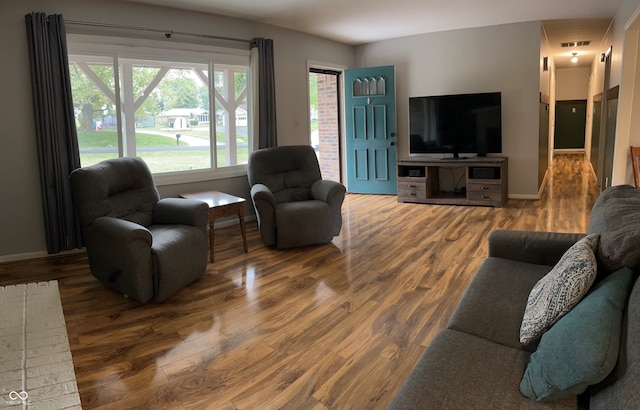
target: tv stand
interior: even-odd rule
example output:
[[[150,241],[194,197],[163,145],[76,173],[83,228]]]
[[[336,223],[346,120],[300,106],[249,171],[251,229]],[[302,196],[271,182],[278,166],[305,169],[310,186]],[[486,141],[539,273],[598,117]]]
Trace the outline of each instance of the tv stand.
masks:
[[[506,204],[508,196],[508,159],[504,157],[474,157],[472,158],[446,158],[440,159],[406,158],[398,161],[398,202],[433,204],[466,205],[501,207]],[[443,183],[440,178],[450,174],[453,182]],[[454,170],[462,174],[459,178],[454,177]],[[456,178],[460,183],[464,182],[464,186],[457,186]]]

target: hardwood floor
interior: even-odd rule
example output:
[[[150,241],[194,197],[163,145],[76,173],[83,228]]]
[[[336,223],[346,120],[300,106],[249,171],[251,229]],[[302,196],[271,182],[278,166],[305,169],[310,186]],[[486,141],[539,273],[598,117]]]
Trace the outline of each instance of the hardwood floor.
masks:
[[[487,235],[495,229],[545,230],[586,233],[591,206],[599,193],[587,161],[576,155],[562,155],[555,158],[553,170],[541,200],[510,200],[504,209],[473,207],[397,204],[395,196],[347,195],[343,208],[343,231],[331,244],[282,251],[266,248],[259,238],[255,223],[248,223],[247,236],[250,252],[245,254],[237,225],[216,230],[216,261],[208,266],[206,275],[164,303],[140,305],[105,288],[91,276],[84,254],[0,264],[0,285],[58,279],[61,297],[83,408],[216,409],[384,409],[437,332],[442,329],[486,252]]]

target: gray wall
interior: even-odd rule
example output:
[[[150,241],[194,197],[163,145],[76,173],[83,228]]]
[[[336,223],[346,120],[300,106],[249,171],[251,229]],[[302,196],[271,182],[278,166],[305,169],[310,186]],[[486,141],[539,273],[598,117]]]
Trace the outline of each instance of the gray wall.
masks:
[[[34,131],[29,64],[24,15],[34,11],[63,14],[65,20],[97,22],[134,26],[141,26],[179,31],[242,38],[265,37],[274,39],[275,48],[279,144],[284,145],[309,143],[308,109],[307,60],[319,61],[342,66],[353,66],[353,47],[300,33],[245,21],[197,13],[110,1],[84,0],[59,0],[55,2],[43,0],[3,0],[0,4],[0,46],[3,61],[0,67],[0,123],[0,184],[3,199],[0,203],[0,261],[46,256],[36,145]],[[161,196],[174,196],[180,192],[195,190],[216,189],[249,198],[246,177],[240,177],[195,183],[160,187]],[[249,202],[246,211],[254,213]]]
[[[393,39],[356,47],[356,66],[396,65],[396,97],[398,129],[398,157],[408,155],[408,98],[412,96],[502,91],[503,154],[509,157],[509,196],[517,198],[536,198],[538,193],[538,115],[540,84],[540,21],[443,32]]]

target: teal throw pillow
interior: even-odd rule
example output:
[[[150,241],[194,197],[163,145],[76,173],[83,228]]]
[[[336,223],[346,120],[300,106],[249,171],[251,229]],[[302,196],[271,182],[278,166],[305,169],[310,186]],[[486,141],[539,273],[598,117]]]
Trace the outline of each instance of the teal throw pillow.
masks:
[[[618,357],[622,317],[633,278],[633,272],[627,268],[622,268],[604,279],[579,303],[568,313],[556,322],[542,337],[536,351],[532,354],[520,385],[520,393],[533,400],[546,402],[582,393],[590,385],[599,383],[614,369]]]

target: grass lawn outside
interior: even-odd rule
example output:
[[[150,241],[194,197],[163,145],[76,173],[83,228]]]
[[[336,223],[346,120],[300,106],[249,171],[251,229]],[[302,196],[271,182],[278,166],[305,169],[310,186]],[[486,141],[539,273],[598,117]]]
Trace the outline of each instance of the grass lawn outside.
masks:
[[[191,146],[182,136],[208,141],[209,137],[209,129],[180,130],[181,138],[176,145],[175,133],[171,134],[150,129],[149,132],[136,132],[136,141],[137,155],[145,160],[153,173],[159,173],[207,169],[211,168],[210,154],[208,145]],[[78,138],[81,160],[81,166],[89,166],[104,160],[118,157],[117,131],[113,130],[104,130],[91,132],[78,131]],[[237,164],[244,164],[248,163],[248,136],[238,135]],[[217,168],[227,166],[226,155],[226,150],[223,144],[218,144],[217,151]],[[224,132],[217,132],[216,141],[224,141],[225,137]]]

